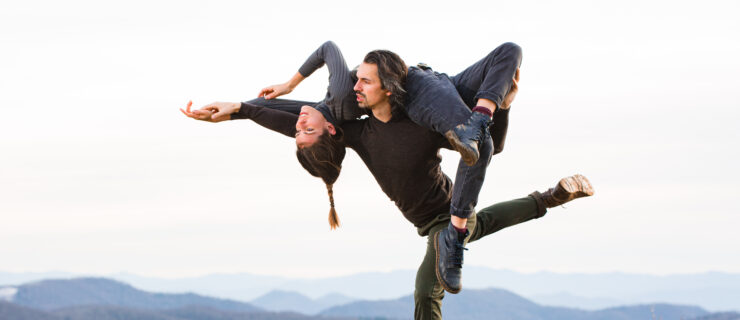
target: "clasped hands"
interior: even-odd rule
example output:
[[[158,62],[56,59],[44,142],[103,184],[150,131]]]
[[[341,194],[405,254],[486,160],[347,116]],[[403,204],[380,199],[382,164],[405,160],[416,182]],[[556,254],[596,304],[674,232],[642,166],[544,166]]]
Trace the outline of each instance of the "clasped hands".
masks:
[[[212,122],[219,122],[230,119],[230,115],[239,111],[241,105],[240,103],[224,102],[214,102],[204,106],[196,110],[191,110],[192,101],[188,102],[186,109],[179,108],[181,112],[188,117],[198,120]]]

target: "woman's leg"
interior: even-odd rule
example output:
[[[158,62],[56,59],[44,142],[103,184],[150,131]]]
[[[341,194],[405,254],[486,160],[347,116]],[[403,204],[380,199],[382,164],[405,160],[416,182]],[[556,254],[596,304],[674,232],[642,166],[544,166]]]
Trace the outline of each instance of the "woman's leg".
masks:
[[[522,49],[517,45],[511,42],[502,44],[482,59],[451,78],[460,96],[466,105],[472,108],[479,105],[484,106],[495,112],[489,130],[493,138],[494,146],[493,153],[497,154],[503,150],[508,124],[508,110],[493,110],[493,107],[500,107],[504,98],[511,88],[513,79],[517,69],[520,67],[522,58]]]

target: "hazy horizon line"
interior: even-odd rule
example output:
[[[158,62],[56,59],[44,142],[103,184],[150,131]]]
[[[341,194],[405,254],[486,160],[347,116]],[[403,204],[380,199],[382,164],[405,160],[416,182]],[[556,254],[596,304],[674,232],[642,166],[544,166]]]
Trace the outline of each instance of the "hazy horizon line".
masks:
[[[236,272],[214,272],[172,277],[152,274],[145,274],[127,271],[120,271],[103,273],[54,270],[48,271],[16,271],[0,270],[0,273],[20,275],[64,274],[76,277],[109,277],[119,275],[128,275],[146,278],[155,278],[167,280],[176,280],[197,278],[201,278],[211,276],[248,275],[266,277],[272,277],[288,279],[293,279],[314,280],[347,277],[365,274],[387,274],[397,272],[416,272],[415,269],[410,268],[408,269],[401,269],[370,271],[362,271],[353,273],[341,274],[330,276],[318,276],[314,277],[304,276],[291,276],[244,271]],[[616,271],[590,272],[565,272],[542,269],[534,271],[521,271],[512,269],[500,268],[496,268],[479,265],[473,265],[464,267],[468,269],[475,268],[482,268],[497,271],[511,272],[526,275],[533,275],[546,273],[558,275],[612,275],[616,274],[629,275],[654,276],[658,277],[679,276],[710,274],[740,275],[740,272],[725,271],[717,269],[694,272],[672,273],[661,273]]]

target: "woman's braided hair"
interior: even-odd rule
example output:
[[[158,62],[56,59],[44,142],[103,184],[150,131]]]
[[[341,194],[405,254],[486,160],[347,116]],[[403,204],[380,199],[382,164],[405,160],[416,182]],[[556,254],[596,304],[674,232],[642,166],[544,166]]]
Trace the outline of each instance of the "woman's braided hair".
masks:
[[[340,128],[336,128],[336,135],[330,135],[326,129],[313,145],[297,149],[296,154],[299,162],[311,175],[321,178],[326,185],[330,202],[329,223],[332,230],[338,227],[340,223],[335,207],[333,195],[333,185],[336,181],[341,171],[341,165],[346,153],[343,141],[343,133]]]

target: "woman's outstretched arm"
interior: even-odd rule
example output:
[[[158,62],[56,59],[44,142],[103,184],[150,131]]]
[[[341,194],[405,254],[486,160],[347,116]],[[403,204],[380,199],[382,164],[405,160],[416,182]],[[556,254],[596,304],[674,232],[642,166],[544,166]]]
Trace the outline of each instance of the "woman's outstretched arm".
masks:
[[[219,122],[227,120],[244,119],[249,119],[266,128],[290,137],[295,137],[296,130],[295,124],[299,116],[291,113],[250,104],[242,102],[215,102],[207,105],[197,110],[190,110],[192,103],[191,101],[185,109],[179,109],[188,117],[198,120],[212,122]]]

